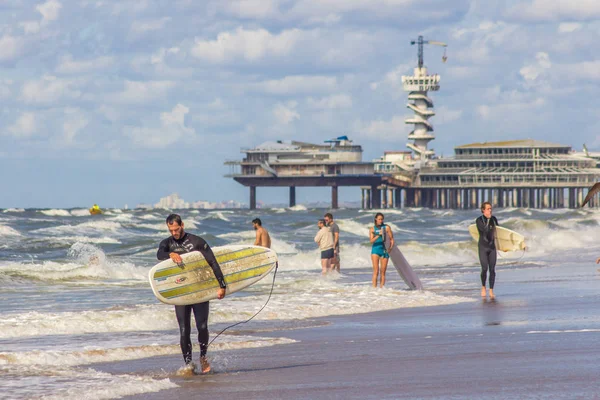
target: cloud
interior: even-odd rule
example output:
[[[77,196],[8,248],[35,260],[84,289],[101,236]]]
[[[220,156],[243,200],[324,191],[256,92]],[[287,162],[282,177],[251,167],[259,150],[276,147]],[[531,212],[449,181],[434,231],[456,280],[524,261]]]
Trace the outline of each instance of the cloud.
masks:
[[[338,109],[351,108],[353,104],[352,97],[347,94],[337,94],[317,99],[310,97],[307,100],[307,102],[310,107],[316,109]]]
[[[410,129],[407,126],[404,121],[406,117],[404,116],[394,116],[388,120],[380,119],[364,122],[360,120],[354,123],[354,130],[357,131],[359,136],[366,139],[376,139],[379,141],[388,142],[392,142],[400,140],[405,140]]]
[[[215,4],[223,13],[240,18],[249,19],[260,19],[273,18],[279,16],[279,6],[282,1],[274,0],[236,0],[224,1],[218,0]]]
[[[548,54],[544,52],[538,52],[536,55],[536,63],[522,67],[519,72],[522,77],[527,81],[534,81],[538,79],[545,71],[551,68],[552,64]]]
[[[233,32],[223,32],[218,34],[216,40],[205,40],[197,39],[191,49],[191,53],[194,57],[215,63],[222,63],[231,62],[238,59],[242,59],[249,62],[256,62],[268,57],[277,57],[289,55],[300,41],[305,37],[307,33],[298,29],[285,30],[279,34],[272,34],[268,31],[264,29],[247,30],[243,28],[238,28]]]
[[[41,104],[52,103],[64,99],[76,98],[80,96],[81,92],[71,88],[75,84],[69,80],[60,79],[54,76],[47,75],[39,79],[25,82],[22,87],[20,99],[25,103],[36,104]]]
[[[319,76],[310,76],[298,75],[296,76],[287,76],[281,79],[275,80],[270,80],[252,85],[252,87],[256,90],[276,95],[289,95],[306,93],[325,92],[329,92],[335,90],[337,86],[337,77]]]
[[[561,33],[571,33],[579,30],[582,28],[582,24],[580,23],[566,22],[564,23],[560,23],[558,28],[558,32]]]
[[[37,131],[36,118],[34,113],[28,112],[24,112],[17,118],[13,125],[8,128],[8,131],[14,136],[18,138],[27,138],[33,135]]]
[[[566,20],[577,21],[590,21],[600,19],[600,3],[596,0],[580,0],[576,1],[568,0],[533,0],[524,4],[522,2],[512,7],[506,13],[507,16],[521,21],[546,22]]]
[[[163,17],[159,19],[147,20],[140,20],[132,22],[130,29],[130,33],[137,36],[142,35],[148,32],[162,30],[168,22],[169,22],[173,19],[170,17]]]
[[[43,22],[53,21],[58,19],[59,15],[62,5],[59,1],[55,0],[50,0],[42,4],[36,6],[36,10],[41,14],[42,14]]]
[[[284,104],[280,103],[276,104],[273,109],[273,113],[275,117],[277,122],[283,125],[288,125],[294,121],[300,119],[300,114],[296,110],[297,102],[291,101]]]
[[[116,95],[114,96],[114,100],[121,103],[130,103],[134,104],[139,103],[145,103],[153,101],[159,98],[166,97],[167,93],[175,86],[175,82],[171,81],[131,81],[127,80],[124,84],[124,90]]]
[[[86,118],[84,113],[80,109],[67,108],[64,113],[63,132],[64,145],[71,145],[74,143],[75,139],[79,132],[89,124],[89,120]]]
[[[56,69],[56,72],[64,74],[83,74],[96,71],[104,71],[114,65],[115,59],[111,56],[105,56],[87,60],[74,60],[70,54],[62,58]]]
[[[5,34],[0,39],[0,62],[13,62],[17,60],[21,55],[25,53],[25,47],[26,45],[25,40],[19,37],[12,36]]]
[[[164,112],[160,114],[160,128],[138,127],[125,127],[125,134],[130,137],[134,144],[139,147],[152,148],[162,148],[173,144],[187,137],[191,137],[195,135],[195,129],[185,126],[185,117],[189,112],[189,108],[181,104],[177,104],[170,112]]]

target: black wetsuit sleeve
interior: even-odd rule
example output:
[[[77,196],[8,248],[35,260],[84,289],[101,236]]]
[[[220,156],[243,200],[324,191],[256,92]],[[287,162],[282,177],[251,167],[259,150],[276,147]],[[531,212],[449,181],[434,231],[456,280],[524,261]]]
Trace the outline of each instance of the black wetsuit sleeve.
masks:
[[[223,274],[214,254],[212,250],[208,244],[203,238],[197,237],[193,237],[195,250],[196,249],[201,252],[207,262],[210,266],[219,284],[220,288],[226,288],[226,285]]]
[[[500,226],[496,217],[494,216],[492,216],[494,222],[494,226]]]
[[[161,242],[158,249],[157,254],[157,259],[163,261],[161,260],[166,260],[170,258],[170,253],[169,238],[162,240]]]

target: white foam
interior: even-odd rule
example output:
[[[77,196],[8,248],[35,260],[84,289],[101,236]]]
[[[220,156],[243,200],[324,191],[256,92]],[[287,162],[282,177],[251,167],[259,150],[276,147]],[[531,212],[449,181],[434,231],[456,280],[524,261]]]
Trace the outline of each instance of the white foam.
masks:
[[[71,350],[60,350],[50,349],[21,352],[0,352],[0,365],[29,365],[66,366],[88,365],[95,363],[102,363],[145,358],[175,354],[180,354],[181,350],[179,344],[172,344],[178,339],[177,332],[169,335],[156,335],[149,338],[150,341],[157,336],[164,341],[159,344],[149,344],[132,346],[107,348],[100,346],[88,345],[87,348],[75,351]],[[236,349],[265,347],[274,345],[294,343],[295,339],[264,337],[225,334],[220,336],[218,340],[211,344],[211,352]]]
[[[63,216],[68,217],[66,216],[71,216],[71,214],[68,210],[60,209],[51,209],[47,210],[39,210],[39,212],[45,215],[50,216]]]
[[[0,373],[3,377],[3,394],[10,396],[6,398],[36,398],[48,400],[114,399],[132,395],[154,392],[177,387],[178,386],[167,378],[156,379],[147,376],[129,375],[115,375],[88,368],[32,366],[7,366],[0,368]]]
[[[87,233],[92,234],[100,232],[107,232],[116,233],[122,229],[122,225],[117,222],[105,220],[93,220],[73,226],[69,225],[63,225],[45,228],[42,228],[32,231],[36,233],[43,233],[53,235],[63,235],[66,233]]]
[[[18,213],[25,212],[25,209],[21,208],[9,208],[4,210],[3,209],[3,213]]]
[[[22,235],[16,230],[8,226],[2,225],[0,225],[0,237],[11,237],[9,236],[17,237],[21,237]]]
[[[288,210],[293,211],[306,211],[307,209],[307,207],[305,205],[299,204],[288,208]]]
[[[600,332],[600,329],[582,329],[578,330],[558,330],[538,331],[531,331],[525,332],[528,334],[548,334],[569,333],[581,333],[596,332]]]
[[[90,213],[88,209],[74,209],[70,211],[70,214],[74,216],[90,216]]]

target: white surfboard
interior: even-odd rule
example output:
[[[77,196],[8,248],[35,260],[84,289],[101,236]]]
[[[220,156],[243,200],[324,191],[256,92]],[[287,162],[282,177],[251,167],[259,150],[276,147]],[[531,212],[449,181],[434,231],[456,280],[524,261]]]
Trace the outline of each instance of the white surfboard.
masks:
[[[523,250],[526,248],[524,236],[520,234],[509,229],[505,228],[501,226],[496,226],[496,249],[505,252]],[[471,224],[469,227],[469,232],[475,241],[479,241],[479,233],[476,224]]]
[[[410,289],[415,290],[422,290],[423,286],[420,280],[396,244],[390,248],[390,240],[386,236],[385,245],[386,249],[388,249],[388,253],[393,264],[399,274]]]
[[[149,275],[150,285],[157,299],[166,304],[177,305],[188,305],[216,299],[219,285],[211,268],[200,252],[196,251],[182,255],[183,265],[178,265],[169,259],[159,263],[150,270]],[[256,246],[235,245],[211,248],[223,273],[227,288],[226,294],[230,294],[243,289],[260,280],[272,270],[278,261],[277,255],[274,251],[264,247]]]

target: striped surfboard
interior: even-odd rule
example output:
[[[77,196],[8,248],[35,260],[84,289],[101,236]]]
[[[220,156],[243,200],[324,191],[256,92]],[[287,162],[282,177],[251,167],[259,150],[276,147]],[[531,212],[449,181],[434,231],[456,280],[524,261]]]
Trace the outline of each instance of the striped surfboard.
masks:
[[[177,305],[186,305],[204,302],[217,298],[218,283],[211,268],[200,252],[196,251],[182,255],[183,265],[178,265],[171,260],[164,260],[152,268],[149,273],[149,279],[151,287],[157,299],[166,304]],[[248,287],[261,279],[273,269],[278,261],[276,252],[267,248],[258,246],[233,245],[213,248],[212,249],[223,273],[227,287],[227,295]]]

